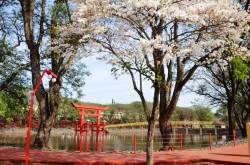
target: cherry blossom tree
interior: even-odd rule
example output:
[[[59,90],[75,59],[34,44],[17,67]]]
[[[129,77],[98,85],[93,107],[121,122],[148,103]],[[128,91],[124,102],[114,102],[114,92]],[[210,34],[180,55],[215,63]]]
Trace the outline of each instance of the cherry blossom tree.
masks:
[[[221,58],[221,55],[228,47],[238,55],[249,54],[246,49],[240,47],[237,43],[241,41],[240,36],[241,31],[247,29],[246,22],[249,18],[246,12],[240,9],[240,6],[232,3],[228,0],[156,0],[116,0],[112,1],[104,0],[91,0],[77,1],[77,8],[73,15],[73,24],[70,26],[62,27],[62,31],[61,35],[63,39],[58,44],[62,51],[64,49],[70,50],[72,40],[76,40],[85,43],[90,43],[85,48],[94,53],[99,53],[107,62],[113,66],[112,71],[117,74],[124,73],[130,74],[134,89],[138,94],[141,100],[148,122],[147,145],[146,149],[147,153],[147,160],[148,164],[153,164],[152,152],[153,150],[153,139],[156,115],[158,108],[160,116],[159,121],[160,131],[164,140],[163,147],[167,146],[169,141],[169,135],[168,122],[177,104],[181,92],[183,88],[200,66],[214,61]],[[143,89],[144,78],[152,83],[153,91],[153,109],[148,109]],[[229,56],[225,59],[229,60],[233,57]]]

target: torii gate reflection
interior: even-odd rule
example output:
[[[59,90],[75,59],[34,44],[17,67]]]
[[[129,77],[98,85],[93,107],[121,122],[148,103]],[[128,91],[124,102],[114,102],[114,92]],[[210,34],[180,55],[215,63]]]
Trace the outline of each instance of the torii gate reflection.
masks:
[[[79,131],[80,133],[80,138],[79,149],[81,153],[82,151],[82,147],[83,133],[85,130],[86,134],[86,138],[85,151],[88,151],[88,140],[89,126],[91,129],[92,136],[94,131],[96,132],[96,150],[99,151],[99,140],[100,130],[102,133],[102,141],[104,145],[105,131],[105,123],[103,122],[101,122],[101,112],[108,110],[108,107],[87,106],[86,106],[73,103],[72,104],[72,105],[75,109],[80,110],[80,120],[79,127],[81,128],[76,127],[76,131]],[[96,123],[91,122],[93,123],[86,122],[84,121],[84,117],[95,117],[96,119]]]

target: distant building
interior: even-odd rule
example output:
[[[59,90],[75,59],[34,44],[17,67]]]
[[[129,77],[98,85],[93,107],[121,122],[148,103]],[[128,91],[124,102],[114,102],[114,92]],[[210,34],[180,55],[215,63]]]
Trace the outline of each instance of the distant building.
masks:
[[[120,119],[118,120],[122,119],[122,117],[126,114],[123,112],[115,112],[114,115],[115,120],[116,119]]]

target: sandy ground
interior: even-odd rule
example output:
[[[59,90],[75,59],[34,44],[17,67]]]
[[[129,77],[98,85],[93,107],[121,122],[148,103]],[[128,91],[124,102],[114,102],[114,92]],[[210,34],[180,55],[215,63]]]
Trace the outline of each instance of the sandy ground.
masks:
[[[216,163],[214,164],[235,165],[250,165],[250,158],[248,154],[248,144],[239,144],[235,146],[232,145],[219,148],[212,148],[212,150],[207,149],[205,150],[180,150],[170,151],[154,152],[154,163],[158,165],[168,164],[169,165],[202,165]],[[48,151],[40,150],[36,150],[34,149],[29,151],[29,158],[30,162],[35,163],[50,164],[79,165],[115,165],[113,164],[122,165],[145,165],[145,156],[145,152],[133,154],[129,153],[128,154],[115,152],[94,152],[96,153],[84,152],[81,153],[77,152]],[[21,148],[0,148],[0,161],[24,162],[25,155],[25,151]]]

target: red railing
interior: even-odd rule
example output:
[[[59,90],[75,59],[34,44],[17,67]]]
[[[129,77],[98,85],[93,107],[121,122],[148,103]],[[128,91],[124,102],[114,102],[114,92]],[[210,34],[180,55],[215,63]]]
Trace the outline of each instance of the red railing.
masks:
[[[135,155],[142,150],[145,151],[146,145],[146,136],[147,132],[145,129],[143,133],[143,131],[139,129],[135,129],[131,128],[126,131],[119,129],[118,128],[116,132],[114,129],[107,131],[111,133],[106,134],[106,131],[101,131],[96,131],[96,128],[90,127],[91,123],[84,123],[84,128],[82,132],[84,132],[80,138],[80,142],[86,143],[84,148],[82,144],[81,151],[113,151],[113,150],[121,152],[129,152]],[[183,134],[182,131],[176,131],[176,133],[170,136],[163,136],[169,138],[162,138],[159,132],[155,133],[154,140],[154,150],[159,150],[162,146],[164,141],[169,141],[169,149],[173,150],[173,149],[177,150],[198,149],[207,149],[211,150],[215,147],[222,145],[229,144],[236,146],[237,141],[236,137],[237,133],[235,130],[231,138],[233,140],[229,143],[225,138],[224,140],[226,134],[222,135],[217,134],[214,131],[201,134],[194,134],[191,130],[189,134]],[[91,134],[90,133],[91,129],[94,129]],[[77,143],[78,145],[82,143]],[[229,138],[229,136],[226,137]]]

